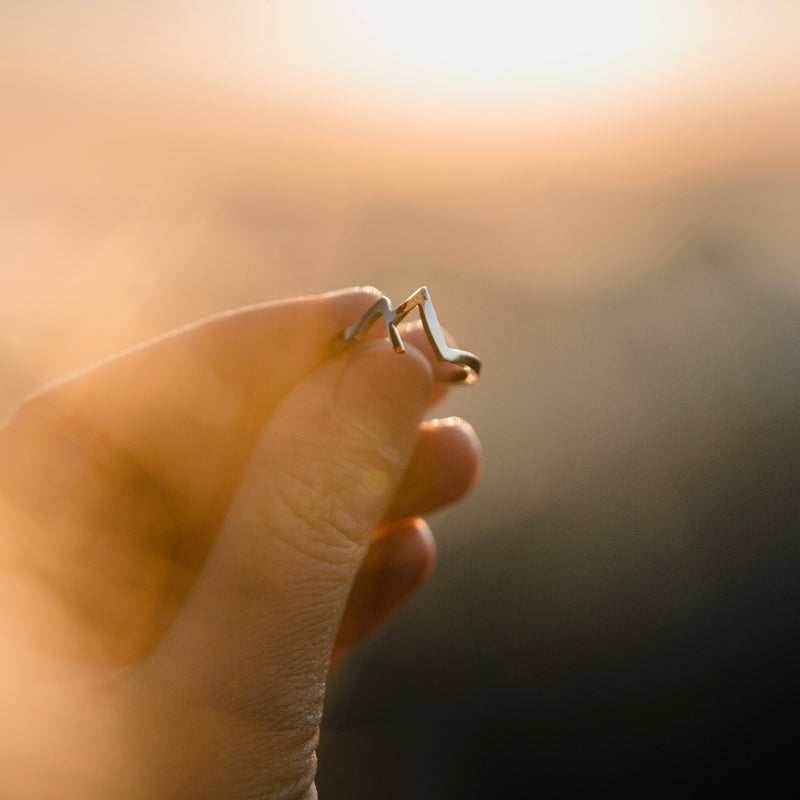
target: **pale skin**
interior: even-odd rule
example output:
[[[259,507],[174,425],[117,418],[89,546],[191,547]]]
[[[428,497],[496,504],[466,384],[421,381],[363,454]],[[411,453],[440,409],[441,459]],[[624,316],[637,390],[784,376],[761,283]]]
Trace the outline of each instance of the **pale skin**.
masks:
[[[89,369],[31,398],[0,430],[0,796],[36,800],[199,798],[307,800],[314,797],[315,750],[329,665],[391,615],[424,581],[434,561],[434,542],[422,516],[469,492],[479,469],[479,447],[472,429],[462,420],[422,421],[445,392],[418,325],[402,330],[407,352],[399,357],[380,336],[331,350],[334,334],[354,322],[379,296],[374,290],[356,289],[247,309],[193,325]]]

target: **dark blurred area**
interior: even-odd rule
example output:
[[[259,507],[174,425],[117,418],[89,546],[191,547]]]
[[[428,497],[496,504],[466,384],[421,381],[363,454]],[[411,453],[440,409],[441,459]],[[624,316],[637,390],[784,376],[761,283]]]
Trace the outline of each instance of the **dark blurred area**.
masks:
[[[741,48],[691,70],[684,63],[639,95],[593,99],[538,113],[534,91],[519,117],[448,110],[394,113],[391,94],[365,110],[330,91],[287,98],[273,86],[244,89],[235,72],[236,26],[215,30],[210,6],[190,15],[177,0],[164,12],[137,12],[135,26],[88,6],[71,16],[46,1],[4,11],[7,61],[0,71],[0,410],[4,413],[42,384],[169,328],[238,305],[359,284],[375,284],[397,301],[427,283],[442,323],[485,363],[477,386],[454,393],[440,412],[472,421],[485,444],[485,473],[473,496],[431,520],[441,550],[436,574],[409,607],[333,672],[320,751],[319,791],[326,800],[582,796],[610,788],[629,795],[706,797],[714,790],[756,794],[791,780],[800,700],[800,66],[789,57],[784,3],[743,4],[762,25],[750,45],[733,13],[712,2],[708,45],[737,29]],[[140,60],[111,68],[120,30],[132,36]],[[203,42],[191,58],[172,43]]]
[[[336,674],[321,753],[320,791],[330,785],[334,797],[439,798],[588,795],[601,787],[632,795],[703,797],[717,791],[757,793],[791,779],[800,692],[799,586],[800,338],[797,303],[737,267],[723,247],[707,245],[657,273],[555,313],[508,292],[498,292],[506,313],[496,321],[497,350],[522,319],[531,319],[515,365],[500,377],[487,372],[486,385],[498,380],[506,393],[500,414],[528,452],[528,462],[512,453],[513,472],[486,476],[488,484],[513,483],[512,495],[483,489],[479,508],[467,506],[441,523],[448,542],[457,542],[462,526],[481,525],[488,535],[445,551],[434,579],[409,611]],[[569,464],[567,476],[544,498],[536,472]],[[492,463],[505,461],[492,439],[497,413],[478,418]],[[340,757],[360,762],[358,771],[342,771]]]

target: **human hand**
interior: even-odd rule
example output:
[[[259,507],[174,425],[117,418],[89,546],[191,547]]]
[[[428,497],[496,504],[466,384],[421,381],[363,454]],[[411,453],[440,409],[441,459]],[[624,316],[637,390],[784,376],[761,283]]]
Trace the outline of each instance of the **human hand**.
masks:
[[[479,458],[476,437],[462,421],[421,423],[429,406],[445,392],[421,350],[424,337],[418,326],[402,333],[409,351],[400,358],[381,340],[354,344],[331,356],[330,341],[377,299],[368,289],[245,309],[185,328],[53,386],[25,403],[0,432],[0,797],[34,800],[181,798],[314,798],[315,752],[328,664],[393,612],[425,578],[433,559],[432,538],[420,516],[468,492],[477,472]]]

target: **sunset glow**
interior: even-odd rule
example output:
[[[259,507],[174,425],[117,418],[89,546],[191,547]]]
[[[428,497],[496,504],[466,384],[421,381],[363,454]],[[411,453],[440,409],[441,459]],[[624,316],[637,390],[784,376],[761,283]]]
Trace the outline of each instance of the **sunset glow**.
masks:
[[[350,0],[332,5],[306,3],[289,24],[282,43],[276,43],[276,54],[309,80],[347,86],[352,92],[377,99],[382,95],[423,104],[500,106],[533,101],[561,102],[583,96],[632,89],[679,68],[682,59],[695,57],[693,44],[702,32],[704,18],[697,6],[680,3],[571,0],[559,3],[504,0],[495,3],[417,0],[368,3]]]
[[[101,5],[88,10],[73,0],[0,8],[0,39],[15,71],[66,78],[73,73],[88,81],[129,82],[209,95],[240,96],[345,112],[379,110],[402,116],[495,118],[603,107],[605,117],[619,101],[663,105],[672,97],[701,97],[743,91],[759,97],[798,74],[795,35],[800,19],[798,4],[744,0],[735,4],[693,0],[563,0],[557,3],[540,0],[403,0],[295,0],[288,2],[237,0],[225,5],[165,0],[158,15],[140,4]],[[47,6],[53,13],[36,13]]]
[[[253,55],[253,70],[268,66],[272,79],[342,106],[379,106],[446,114],[544,111],[672,92],[686,93],[687,86],[716,90],[721,70],[729,77],[741,68],[744,79],[783,72],[776,62],[795,50],[789,35],[798,12],[779,4],[736,3],[736,7],[682,0],[605,0],[564,0],[558,3],[535,0],[501,0],[491,3],[468,0],[406,0],[402,3],[345,0],[335,3],[302,0],[278,11],[252,4],[254,28],[266,36],[261,56]]]

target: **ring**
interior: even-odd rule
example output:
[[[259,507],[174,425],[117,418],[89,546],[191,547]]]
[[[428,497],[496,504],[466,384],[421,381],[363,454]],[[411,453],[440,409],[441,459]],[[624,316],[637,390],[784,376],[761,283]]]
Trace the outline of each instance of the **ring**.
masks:
[[[363,339],[371,327],[379,318],[383,319],[391,343],[396,353],[401,354],[405,352],[405,347],[400,336],[397,326],[415,307],[419,307],[423,327],[438,360],[462,367],[462,369],[446,379],[450,382],[465,383],[472,383],[477,380],[481,367],[481,360],[473,353],[452,348],[447,345],[427,289],[424,285],[393,310],[389,297],[383,296],[371,306],[359,321],[339,334],[338,339],[344,341],[357,341]]]

